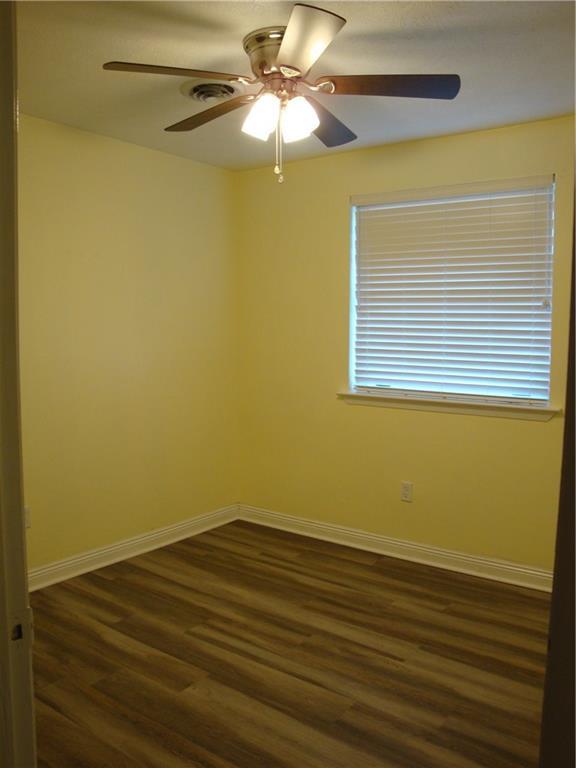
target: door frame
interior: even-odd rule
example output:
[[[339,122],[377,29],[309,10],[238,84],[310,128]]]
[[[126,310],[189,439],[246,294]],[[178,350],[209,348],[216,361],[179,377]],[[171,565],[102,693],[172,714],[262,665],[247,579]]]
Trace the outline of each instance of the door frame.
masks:
[[[548,639],[548,652],[541,725],[540,768],[573,768],[575,759],[575,656],[574,652],[575,646],[575,307],[574,280],[576,275],[575,258],[575,244],[573,239],[568,372],[562,468],[555,555],[554,576]]]
[[[36,768],[36,756],[31,655],[32,645],[32,625],[28,594],[23,506],[19,389],[17,300],[17,119],[15,2],[0,2],[0,768]]]

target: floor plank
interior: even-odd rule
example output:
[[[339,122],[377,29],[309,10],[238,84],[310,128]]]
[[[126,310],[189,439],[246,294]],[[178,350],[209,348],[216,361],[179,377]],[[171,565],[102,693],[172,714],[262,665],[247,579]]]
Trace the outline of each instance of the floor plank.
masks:
[[[133,768],[350,768],[536,768],[549,601],[545,594],[390,558],[247,523],[235,523],[32,594],[36,630],[35,665],[40,764],[52,768]]]

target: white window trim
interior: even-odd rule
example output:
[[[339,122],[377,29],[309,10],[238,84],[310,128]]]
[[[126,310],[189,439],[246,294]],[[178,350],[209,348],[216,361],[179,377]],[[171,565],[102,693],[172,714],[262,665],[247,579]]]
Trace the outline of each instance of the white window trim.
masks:
[[[440,398],[432,398],[412,392],[406,395],[382,394],[373,390],[356,390],[346,389],[337,393],[338,399],[353,405],[358,405],[382,407],[400,409],[494,417],[535,421],[549,421],[553,418],[562,414],[563,410],[549,405],[528,406],[503,403],[492,403],[479,400],[475,402],[463,399],[459,400],[455,399],[451,396]]]
[[[392,192],[363,195],[354,195],[350,197],[350,206],[360,206],[428,200],[437,197],[446,197],[482,194],[493,192],[497,193],[550,185],[556,181],[556,174],[546,174],[546,175],[508,179],[498,179],[444,186],[400,190]]]
[[[337,393],[337,398],[351,404],[386,407],[392,408],[466,414],[539,421],[548,421],[564,412],[551,402],[527,402],[520,399],[517,404],[511,397],[508,402],[501,397],[497,402],[489,396],[472,396],[453,394],[427,393],[423,391],[374,389],[365,387],[354,388],[350,385]],[[540,186],[547,186],[556,183],[556,173],[538,176],[492,180],[446,186],[401,190],[393,192],[350,196],[349,203],[351,217],[349,254],[350,258],[349,354],[349,383],[353,380],[355,333],[355,318],[353,292],[355,283],[355,272],[356,266],[352,246],[355,241],[355,207],[401,202],[416,201],[461,195],[472,195],[492,192],[496,193]],[[550,378],[550,392],[554,391]],[[552,367],[549,372],[552,378]]]

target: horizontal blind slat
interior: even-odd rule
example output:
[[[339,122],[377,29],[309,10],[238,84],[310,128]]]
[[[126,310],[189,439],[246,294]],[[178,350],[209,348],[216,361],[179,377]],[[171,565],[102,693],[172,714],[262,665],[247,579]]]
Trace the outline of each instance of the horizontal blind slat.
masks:
[[[353,295],[353,385],[362,386],[519,398],[541,401],[548,397],[550,360],[554,184],[529,188],[525,183],[517,190],[505,185],[506,190],[424,200],[416,197],[398,202],[374,203],[354,207],[355,285]]]
[[[529,358],[531,364],[538,364],[538,360],[542,360],[544,365],[550,361],[550,355],[545,352],[528,350],[519,350],[512,353],[475,350],[464,350],[452,349],[443,351],[441,358],[443,360],[461,361],[498,363],[507,362],[512,363],[516,360],[522,361]],[[357,349],[357,359],[361,358],[363,353],[371,352],[383,359],[424,360],[436,360],[440,357],[424,350],[416,351],[404,350],[399,354],[400,350],[384,346],[378,347],[371,345],[365,347],[359,346],[360,353]]]

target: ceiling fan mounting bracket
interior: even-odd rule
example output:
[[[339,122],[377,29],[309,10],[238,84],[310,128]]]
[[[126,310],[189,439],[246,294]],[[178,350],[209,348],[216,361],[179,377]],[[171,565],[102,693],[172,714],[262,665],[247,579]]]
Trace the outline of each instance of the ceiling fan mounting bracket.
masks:
[[[302,79],[301,82],[305,87],[311,91],[321,93],[334,94],[336,90],[336,86],[333,82],[329,80],[325,80],[317,84],[313,85]]]
[[[302,74],[300,70],[294,67],[282,65],[279,68],[281,73],[287,78],[298,78],[302,76]]]

